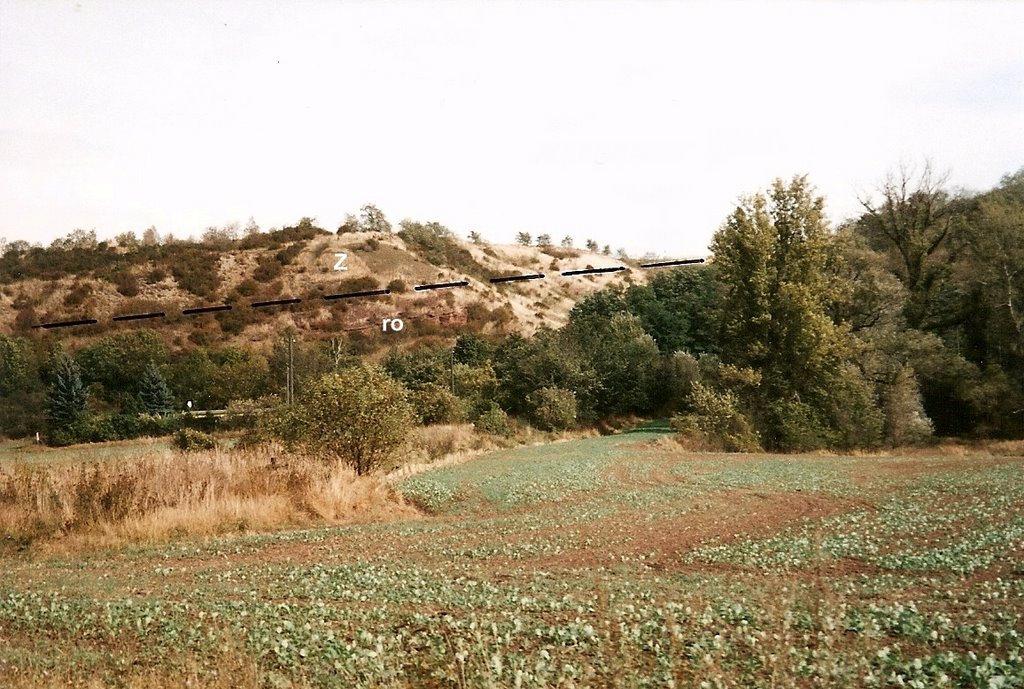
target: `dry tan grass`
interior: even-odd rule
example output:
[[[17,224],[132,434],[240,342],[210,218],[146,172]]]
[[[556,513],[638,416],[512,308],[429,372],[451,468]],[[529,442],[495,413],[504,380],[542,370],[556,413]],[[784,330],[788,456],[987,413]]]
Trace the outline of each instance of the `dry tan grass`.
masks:
[[[506,438],[478,433],[471,424],[437,425],[415,428],[408,442],[400,464],[388,472],[386,479],[393,483],[430,469],[462,463],[495,450],[514,447],[559,442],[598,435],[597,429],[581,429],[554,433],[541,431],[528,426],[520,426],[512,437]]]
[[[1007,441],[992,442],[988,444],[987,448],[993,455],[1002,456],[1024,456],[1024,440],[1013,440]]]
[[[497,438],[485,436],[476,432],[472,424],[441,424],[415,428],[411,434],[401,455],[401,462],[387,474],[386,479],[392,483],[435,467],[461,463],[503,446]]]
[[[25,465],[0,468],[0,533],[9,544],[60,544],[64,547],[109,546],[124,542],[153,542],[186,535],[203,535],[237,531],[266,530],[285,527],[415,516],[415,510],[405,504],[389,483],[377,477],[357,477],[349,468],[295,456],[271,466],[268,453],[217,450],[191,455],[157,455],[134,460],[54,465]]]

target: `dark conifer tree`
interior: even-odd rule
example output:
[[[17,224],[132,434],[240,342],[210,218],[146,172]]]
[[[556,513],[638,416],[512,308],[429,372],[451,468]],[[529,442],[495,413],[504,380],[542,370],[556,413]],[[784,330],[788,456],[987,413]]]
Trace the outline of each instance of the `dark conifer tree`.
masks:
[[[78,365],[69,355],[61,354],[56,361],[53,370],[53,380],[47,398],[47,417],[51,431],[67,429],[85,416],[88,396]]]
[[[141,378],[138,397],[147,413],[162,416],[169,414],[174,406],[173,395],[168,385],[154,363],[150,362],[146,367]]]

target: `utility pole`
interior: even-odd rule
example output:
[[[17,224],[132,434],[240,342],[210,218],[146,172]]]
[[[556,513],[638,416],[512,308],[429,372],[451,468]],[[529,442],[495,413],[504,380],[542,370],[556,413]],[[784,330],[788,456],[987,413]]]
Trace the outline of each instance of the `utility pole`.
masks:
[[[294,360],[294,350],[293,346],[295,341],[293,330],[289,329],[286,333],[287,343],[287,352],[288,358],[287,362],[286,389],[286,400],[289,405],[294,404],[294,383],[295,379]]]
[[[454,368],[455,364],[455,348],[454,345],[451,351],[450,366],[450,370],[451,392],[454,397],[455,394],[455,372]]]

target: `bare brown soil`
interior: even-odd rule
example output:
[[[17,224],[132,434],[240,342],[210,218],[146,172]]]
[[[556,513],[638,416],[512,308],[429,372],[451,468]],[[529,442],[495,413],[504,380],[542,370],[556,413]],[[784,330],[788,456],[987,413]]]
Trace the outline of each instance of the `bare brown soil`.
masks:
[[[760,537],[769,536],[805,519],[818,519],[865,507],[865,502],[803,492],[769,493],[743,489],[701,495],[694,503],[691,510],[682,516],[647,522],[640,513],[620,513],[578,528],[580,543],[600,543],[613,538],[615,557],[643,556],[649,567],[656,569],[684,569],[680,556],[708,541],[727,543],[739,537]],[[516,562],[539,568],[588,568],[610,564],[609,549],[599,545],[580,548],[563,554]]]

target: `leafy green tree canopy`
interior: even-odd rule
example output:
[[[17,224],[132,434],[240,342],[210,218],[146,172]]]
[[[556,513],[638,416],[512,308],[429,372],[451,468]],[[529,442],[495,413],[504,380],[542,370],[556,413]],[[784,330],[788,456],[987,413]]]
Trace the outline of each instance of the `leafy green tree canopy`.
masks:
[[[407,398],[407,389],[378,368],[359,366],[328,374],[309,387],[301,403],[294,406],[285,439],[328,461],[340,461],[349,465],[360,475],[368,474],[382,465],[402,443],[414,423],[415,413]]]
[[[823,212],[824,200],[815,194],[806,176],[797,176],[788,183],[776,179],[769,192],[745,199],[715,234],[712,243],[722,306],[719,345],[724,363],[756,371],[762,380],[755,400],[749,400],[762,438],[769,449],[811,449],[851,435],[843,430],[850,424],[869,420],[875,427],[870,436],[880,435],[881,418],[877,415],[867,415],[853,422],[847,413],[850,406],[861,406],[867,392],[864,380],[851,380],[845,363],[850,357],[848,335],[831,320],[830,308],[838,288],[829,265],[834,260],[833,245]]]

